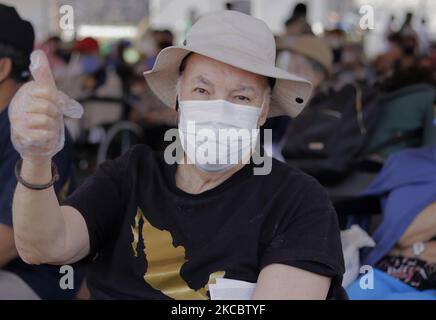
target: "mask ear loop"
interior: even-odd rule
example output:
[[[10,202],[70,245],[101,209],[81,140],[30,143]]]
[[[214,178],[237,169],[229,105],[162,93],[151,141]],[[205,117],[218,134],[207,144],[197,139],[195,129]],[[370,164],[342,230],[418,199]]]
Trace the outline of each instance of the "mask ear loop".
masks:
[[[264,109],[265,105],[265,103],[267,94],[266,91],[263,95],[263,99],[260,109],[259,117],[258,118],[258,122],[260,118],[260,116],[262,113]],[[259,128],[257,129],[260,129],[260,125]]]
[[[262,113],[262,111],[263,111],[266,99],[266,95],[268,94],[264,93],[263,98],[263,100],[261,106],[261,112],[260,113]]]
[[[179,107],[179,99],[178,94],[176,97],[175,109],[178,113]]]
[[[260,110],[259,116],[257,121],[258,121],[256,130],[258,130],[258,135],[260,135],[256,138],[258,139],[262,138],[260,136],[262,133],[262,131],[259,125],[259,122],[260,116],[264,110],[267,93],[265,92],[263,95],[263,100],[261,105]],[[254,145],[251,146],[252,149],[250,159],[254,153],[259,151],[257,149],[257,139],[256,144],[256,145],[252,146]]]

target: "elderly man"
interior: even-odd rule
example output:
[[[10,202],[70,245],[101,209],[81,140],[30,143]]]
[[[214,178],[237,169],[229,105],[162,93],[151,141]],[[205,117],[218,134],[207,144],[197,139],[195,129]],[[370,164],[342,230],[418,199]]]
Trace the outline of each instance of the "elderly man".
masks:
[[[16,240],[19,253],[24,260],[32,264],[44,263],[67,264],[89,255],[93,260],[88,276],[88,285],[93,298],[204,299],[209,298],[208,285],[220,277],[257,283],[252,298],[257,299],[322,299],[333,297],[339,289],[344,268],[337,218],[326,193],[314,179],[286,165],[273,160],[271,173],[264,175],[253,175],[254,163],[241,160],[251,154],[252,148],[243,150],[232,142],[228,148],[221,148],[216,140],[203,141],[196,131],[193,135],[186,129],[191,121],[201,128],[214,131],[233,128],[250,130],[259,128],[270,115],[286,113],[295,116],[301,111],[312,90],[309,82],[275,67],[275,43],[271,32],[262,21],[237,12],[227,11],[206,15],[193,26],[182,46],[170,47],[161,51],[152,70],[144,74],[150,87],[163,102],[178,109],[180,134],[185,155],[190,161],[168,165],[163,154],[152,152],[147,146],[137,146],[116,160],[107,162],[60,206],[51,187],[55,171],[50,158],[60,147],[56,133],[60,120],[55,90],[40,55],[31,63],[38,66],[35,81],[22,88],[15,98],[13,107],[20,108],[22,101],[33,101],[25,106],[27,118],[11,115],[13,128],[23,128],[20,132],[13,130],[13,140],[23,156],[17,167],[18,184],[13,204]],[[232,152],[240,153],[239,163],[197,161],[195,155],[189,152],[189,146],[202,148],[203,142],[218,146],[217,158],[223,159]]]

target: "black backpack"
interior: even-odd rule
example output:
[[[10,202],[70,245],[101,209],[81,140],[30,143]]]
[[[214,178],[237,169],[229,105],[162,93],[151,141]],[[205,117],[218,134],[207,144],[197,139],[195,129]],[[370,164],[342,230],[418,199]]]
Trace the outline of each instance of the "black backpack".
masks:
[[[350,173],[355,165],[355,161],[363,150],[370,134],[374,128],[381,109],[378,104],[380,90],[376,87],[353,83],[345,86],[335,93],[321,94],[316,95],[309,104],[297,118],[293,119],[285,138],[285,142],[282,152],[286,161],[318,179],[323,185],[330,185],[338,183]]]

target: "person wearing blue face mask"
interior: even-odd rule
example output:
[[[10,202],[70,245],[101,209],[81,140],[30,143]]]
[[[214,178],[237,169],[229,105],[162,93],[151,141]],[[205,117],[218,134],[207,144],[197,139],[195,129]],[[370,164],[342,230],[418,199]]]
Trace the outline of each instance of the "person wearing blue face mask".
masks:
[[[263,21],[238,12],[226,11],[205,15],[192,26],[183,45],[165,48],[159,54],[152,70],[144,74],[151,89],[165,104],[178,110],[181,153],[176,163],[168,163],[166,153],[155,152],[143,145],[136,146],[118,159],[104,163],[80,188],[60,205],[55,198],[51,186],[53,180],[51,157],[58,143],[54,129],[47,127],[41,133],[32,131],[27,119],[16,119],[12,125],[28,128],[19,135],[30,136],[29,147],[17,145],[23,155],[16,172],[20,181],[14,199],[14,216],[20,256],[29,263],[66,264],[88,256],[93,258],[86,281],[94,299],[209,299],[211,285],[219,278],[256,283],[251,299],[328,299],[340,297],[344,267],[337,216],[326,193],[315,179],[285,164],[272,159],[271,171],[264,175],[253,174],[259,165],[253,162],[256,152],[253,147],[258,138],[258,130],[270,116],[284,114],[297,117],[311,94],[311,82],[275,67],[275,43],[272,33]],[[28,107],[34,110],[48,110],[46,116],[51,119],[49,111],[57,108],[50,90],[46,88],[43,100]],[[22,90],[16,95],[22,99],[32,96],[32,92]]]

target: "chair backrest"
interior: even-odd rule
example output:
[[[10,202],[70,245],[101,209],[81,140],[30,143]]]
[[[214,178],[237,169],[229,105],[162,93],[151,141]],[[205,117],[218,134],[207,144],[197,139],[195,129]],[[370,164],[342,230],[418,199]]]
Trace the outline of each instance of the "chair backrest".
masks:
[[[433,106],[435,95],[435,91],[432,86],[425,84],[417,84],[400,89],[390,93],[385,93],[380,99],[381,113],[379,117],[375,128],[369,140],[366,149],[368,153],[373,149],[396,136],[404,135],[405,132],[412,132],[424,127],[426,113],[432,113]],[[422,146],[423,141],[422,136],[413,136],[412,134],[410,139],[404,139],[397,143],[388,145],[377,152],[384,157],[388,156],[392,153],[406,148]]]
[[[82,129],[90,129],[90,128],[105,124],[118,122],[122,118],[123,110],[123,103],[122,99],[115,98],[91,97],[80,101],[84,108],[84,114],[81,120],[82,122]]]

